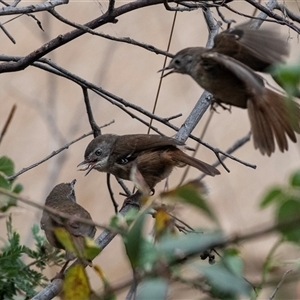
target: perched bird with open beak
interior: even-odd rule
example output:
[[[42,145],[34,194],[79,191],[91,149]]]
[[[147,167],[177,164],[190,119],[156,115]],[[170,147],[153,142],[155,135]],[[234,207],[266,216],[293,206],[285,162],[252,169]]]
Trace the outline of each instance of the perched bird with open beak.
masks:
[[[87,174],[93,169],[102,172],[109,173],[126,180],[131,180],[130,176],[133,165],[140,172],[151,191],[157,183],[169,176],[174,167],[182,167],[186,165],[191,165],[207,175],[213,176],[221,174],[216,168],[200,160],[189,156],[179,149],[184,147],[184,144],[172,138],[158,135],[137,134],[127,135],[121,135],[106,134],[98,136],[90,142],[85,151],[84,160],[78,166],[87,165],[81,170],[87,170]]]

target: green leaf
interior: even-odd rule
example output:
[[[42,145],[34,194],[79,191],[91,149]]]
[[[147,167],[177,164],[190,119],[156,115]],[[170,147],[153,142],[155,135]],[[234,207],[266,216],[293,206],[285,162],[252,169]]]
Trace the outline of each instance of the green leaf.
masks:
[[[240,295],[244,295],[250,298],[252,287],[240,276],[238,276],[227,267],[221,263],[217,263],[219,264],[212,265],[205,267],[200,267],[201,272],[203,273],[205,277],[212,286],[214,290],[215,289],[220,293],[228,294],[234,296]],[[224,299],[226,298],[221,298]]]
[[[244,265],[243,261],[238,255],[238,251],[235,249],[226,249],[225,253],[223,255],[222,261],[227,268],[232,271],[235,275],[240,276],[243,274],[243,269]]]
[[[284,202],[278,209],[276,218],[278,223],[289,223],[293,220],[295,219],[295,220],[299,219],[300,213],[300,203],[299,199],[293,199],[295,200],[290,199],[290,200]],[[279,229],[279,230],[287,240],[295,243],[300,244],[300,228],[298,223],[295,223],[292,227],[292,225],[282,228]]]
[[[293,95],[297,89],[298,86],[300,82],[300,63],[294,63],[292,64],[277,64],[271,71],[272,75],[275,79],[275,80],[279,82],[290,95]]]
[[[0,187],[1,187],[7,190],[10,190],[11,186],[11,183],[5,179],[1,174],[0,177]]]
[[[206,214],[213,221],[217,222],[217,219],[214,214],[212,210],[209,206],[204,196],[205,194],[205,188],[202,182],[198,180],[194,180],[173,190],[167,192],[163,192],[161,195],[162,198],[167,198],[172,201],[177,201],[188,204],[192,205],[200,210]]]
[[[17,184],[13,187],[13,188],[12,192],[18,194],[22,192],[23,190],[23,185],[19,183]]]
[[[199,253],[199,254],[205,250],[210,249],[223,242],[224,238],[220,232],[216,232],[204,234],[196,233],[189,233],[185,235],[181,235],[176,237],[170,236],[163,237],[160,241],[157,246],[158,251],[162,254],[166,256],[167,260],[171,262],[178,259],[191,255]]]
[[[13,161],[9,158],[5,156],[1,156],[3,157],[0,157],[0,172],[4,173],[6,176],[10,176],[14,174],[14,165]]]
[[[298,187],[300,187],[300,170],[296,171],[291,177],[290,182],[291,186]]]
[[[84,237],[84,242],[85,240],[84,247],[84,257],[88,260],[92,260],[101,252],[101,248],[94,242],[94,240],[88,237]]]
[[[282,197],[284,194],[282,188],[278,187],[274,187],[276,188],[271,189],[264,197],[260,204],[260,207],[263,208],[264,208],[269,205],[273,202],[277,201],[282,199]]]
[[[145,211],[138,215],[138,216],[126,235],[123,238],[125,245],[127,254],[131,263],[133,268],[134,268],[138,265],[138,261],[140,256],[140,251],[143,240],[142,233],[143,227],[145,220],[146,215],[146,211]]]
[[[157,250],[157,249],[153,243],[147,240],[143,239],[143,241],[141,243],[140,249],[140,253],[142,253],[143,254],[139,256],[138,265],[138,267],[148,272],[151,272],[153,269],[153,267],[157,261],[159,257],[159,253]]]
[[[164,278],[159,277],[157,278],[149,278],[145,279],[138,285],[137,292],[137,299],[142,300],[162,300],[167,298],[168,283],[167,282]]]

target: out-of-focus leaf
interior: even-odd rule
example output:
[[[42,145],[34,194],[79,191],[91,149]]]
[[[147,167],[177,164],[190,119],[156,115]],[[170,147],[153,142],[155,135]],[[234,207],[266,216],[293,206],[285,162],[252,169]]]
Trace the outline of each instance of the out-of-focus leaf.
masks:
[[[91,260],[95,258],[101,251],[101,248],[96,244],[94,240],[88,237],[84,237],[84,256],[87,260]]]
[[[65,277],[63,287],[63,299],[66,300],[75,300],[73,299],[89,300],[91,297],[92,293],[88,279],[85,270],[82,265],[77,264],[72,266],[67,270]]]
[[[3,157],[0,157],[0,172],[4,173],[6,176],[10,176],[13,175],[14,171],[14,165],[13,161],[9,158],[5,156],[1,156]]]
[[[136,299],[139,300],[162,300],[167,298],[168,283],[167,282],[164,278],[158,278],[148,278],[143,280],[138,286]]]
[[[64,247],[67,251],[69,251],[73,253],[77,253],[77,249],[75,248],[74,243],[71,236],[66,229],[62,228],[54,228],[54,232],[56,236],[59,241]]]
[[[300,213],[300,201],[296,199],[292,200],[292,199],[289,200],[284,202],[278,209],[276,218],[278,223],[285,223],[290,222],[294,219],[299,219]],[[300,228],[299,224],[294,224],[294,226],[287,226],[289,227],[280,228],[280,231],[286,239],[292,242],[299,244],[300,242]]]
[[[115,295],[111,289],[110,290],[110,285],[107,279],[102,270],[99,266],[95,265],[93,267],[95,271],[101,279],[103,283],[104,287],[104,294],[101,299],[102,300],[113,300],[117,299]]]
[[[140,255],[140,251],[143,240],[142,233],[144,223],[146,215],[146,211],[145,211],[140,214],[139,215],[129,230],[127,234],[123,236],[124,243],[126,248],[127,254],[133,267],[137,266]]]
[[[155,223],[154,227],[155,233],[155,239],[157,240],[164,235],[173,233],[174,235],[174,221],[172,217],[168,214],[166,210],[162,208],[158,208],[156,211],[155,218]]]
[[[300,63],[296,63],[291,64],[277,64],[273,69],[271,72],[272,74],[275,78],[286,91],[291,95],[297,94],[296,92],[300,82]]]
[[[14,198],[7,195],[1,194],[0,192],[0,211],[2,212],[6,212],[10,207],[18,205],[17,204],[17,200]]]
[[[222,261],[226,267],[234,273],[235,275],[240,276],[243,274],[243,270],[244,264],[242,260],[238,255],[238,251],[235,249],[226,249],[226,250],[223,255],[222,260]]]
[[[158,251],[165,256],[171,262],[177,259],[181,259],[189,255],[200,253],[199,254],[205,250],[210,249],[214,247],[220,243],[224,242],[224,236],[219,232],[215,232],[211,233],[204,234],[194,233],[190,233],[185,235],[181,235],[176,237],[173,236],[163,237],[160,241],[157,246]]]
[[[141,247],[140,251],[142,254],[139,258],[138,265],[139,267],[144,269],[145,271],[150,272],[153,270],[153,267],[157,261],[159,257],[159,253],[156,248],[152,241],[151,242],[147,240],[144,239],[141,245]]]
[[[10,182],[5,179],[1,174],[0,177],[0,187],[1,187],[7,190],[10,190],[11,184]]]
[[[212,210],[209,206],[205,198],[205,186],[201,181],[197,180],[193,180],[173,190],[166,192],[161,193],[161,197],[171,200],[189,204],[199,209],[207,215],[213,221],[217,222],[217,219],[214,214]]]
[[[283,195],[283,193],[282,188],[278,187],[274,187],[276,188],[272,188],[264,197],[260,204],[260,207],[263,208],[264,208],[270,204],[275,201],[281,200]]]
[[[244,279],[240,276],[238,276],[228,268],[222,263],[217,264],[208,266],[202,266],[197,269],[200,271],[212,286],[214,290],[215,289],[220,293],[228,294],[234,296],[240,295],[244,295],[250,297],[252,289],[249,283]],[[227,295],[226,299],[230,298]]]
[[[300,187],[300,170],[297,171],[292,175],[290,180],[290,184],[295,187]]]
[[[23,185],[19,183],[17,184],[13,187],[13,188],[12,192],[17,194],[21,193],[23,189]]]

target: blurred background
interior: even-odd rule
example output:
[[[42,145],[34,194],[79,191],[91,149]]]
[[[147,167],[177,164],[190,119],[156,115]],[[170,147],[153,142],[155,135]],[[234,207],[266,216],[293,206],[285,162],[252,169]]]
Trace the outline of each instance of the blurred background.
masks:
[[[7,155],[14,161],[16,171],[39,161],[54,151],[82,135],[91,131],[86,112],[81,88],[70,81],[33,67],[29,67],[22,71],[1,74],[1,90],[0,128],[2,128],[13,104],[17,105],[16,113],[0,146],[0,156]],[[57,49],[46,56],[65,69],[148,111],[152,111],[160,77],[157,71],[163,67],[164,57],[139,47],[87,34]],[[271,210],[260,211],[259,203],[268,187],[286,182],[291,172],[299,168],[300,156],[299,144],[289,143],[289,151],[285,153],[277,152],[270,157],[263,156],[254,149],[252,140],[232,155],[258,166],[255,170],[229,159],[225,160],[230,173],[219,166],[222,176],[204,179],[209,191],[209,200],[220,221],[223,230],[228,234],[240,234],[270,223]],[[42,205],[48,194],[56,184],[77,179],[75,189],[78,202],[88,210],[96,221],[107,225],[114,212],[106,185],[106,174],[93,171],[87,177],[75,167],[83,160],[84,151],[92,136],[81,140],[53,158],[18,177],[16,181],[24,186],[23,196]],[[166,51],[172,23],[175,12],[166,11],[163,4],[133,11],[118,18],[118,24],[107,24],[95,30],[118,37],[129,37]],[[34,14],[42,22],[43,32],[32,18],[24,15],[6,24],[5,27],[16,40],[14,45],[1,30],[1,54],[25,56],[57,36],[73,30],[69,25],[63,24],[47,12]],[[182,112],[182,117],[170,121],[180,128],[203,91],[189,76],[173,75],[164,78],[156,110],[158,117],[169,117]],[[246,111],[233,107],[231,112],[220,109],[213,116],[203,140],[211,145],[224,151],[249,132],[250,126]],[[112,125],[104,128],[102,133],[128,134],[133,133],[147,133],[148,128],[96,94],[89,92],[93,113],[99,126],[115,121]],[[207,27],[201,10],[179,13],[177,17],[170,52],[175,53],[183,48],[191,46],[205,46],[207,39]],[[117,283],[131,276],[131,270],[125,257],[122,241],[117,237],[101,254],[96,260],[112,283]],[[259,281],[262,264],[276,239],[275,234],[238,245],[246,265],[246,278],[251,281]],[[88,1],[81,0],[57,7],[57,12],[71,21],[83,24],[102,15],[107,9],[108,2]],[[41,219],[41,211],[20,203],[13,211],[13,226],[21,234],[22,242],[29,246],[33,244],[30,228]],[[195,228],[212,226],[204,216],[187,207],[179,206],[176,210],[177,216]],[[291,47],[290,62],[299,60],[299,41],[295,32],[274,23],[262,25],[271,26],[286,37]],[[201,146],[196,156],[209,163],[215,163],[216,157],[210,150]],[[278,250],[279,260],[298,258],[292,247]],[[240,12],[252,14],[253,9],[243,1],[234,1],[231,6]],[[284,299],[295,299],[300,297],[300,287],[293,283],[289,293],[285,290]],[[184,170],[175,169],[169,180],[169,187],[176,187]],[[209,115],[208,110],[192,134],[201,135]],[[166,135],[173,136],[176,132],[154,120],[153,125]],[[124,197],[117,194],[122,190],[112,177],[112,184],[117,202],[122,205]],[[227,19],[235,19],[238,23],[245,22],[245,18],[221,9]],[[290,1],[287,6],[296,13],[300,13],[296,1]],[[187,297],[186,291],[177,288],[175,298]],[[90,269],[92,285],[98,286],[99,280]],[[186,180],[195,178],[198,174],[197,170],[191,169]],[[0,233],[5,234],[5,219],[0,219]],[[54,276],[58,269],[50,268],[45,275]],[[187,140],[187,146],[196,147],[195,141]],[[2,24],[12,17],[1,17]],[[138,114],[143,120],[150,121],[145,116]],[[124,1],[116,1],[117,6],[122,5]],[[155,189],[163,189],[164,182]],[[217,13],[213,10],[214,17],[219,20]],[[262,295],[271,295],[267,289]],[[120,299],[124,298],[125,293],[120,295]],[[226,29],[225,23],[221,29]]]

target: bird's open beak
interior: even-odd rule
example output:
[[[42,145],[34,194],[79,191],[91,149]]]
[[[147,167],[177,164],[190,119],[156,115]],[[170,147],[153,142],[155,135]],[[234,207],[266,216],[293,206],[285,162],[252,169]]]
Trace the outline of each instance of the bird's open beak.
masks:
[[[161,69],[157,72],[163,72],[167,70],[171,70],[170,71],[164,74],[162,74],[162,78],[165,77],[170,74],[174,72],[174,69],[172,67],[168,66],[166,67]]]
[[[90,171],[94,168],[95,164],[95,162],[91,162],[84,160],[84,161],[77,165],[77,167],[81,166],[86,165],[84,168],[80,168],[79,171],[85,171],[87,170],[86,174],[85,175],[85,176],[89,174]]]

